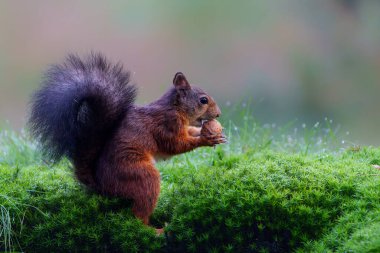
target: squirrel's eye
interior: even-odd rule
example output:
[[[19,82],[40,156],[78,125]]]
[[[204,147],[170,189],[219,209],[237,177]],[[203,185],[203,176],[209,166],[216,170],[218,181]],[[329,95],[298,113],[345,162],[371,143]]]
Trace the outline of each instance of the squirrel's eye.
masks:
[[[201,97],[200,99],[200,103],[203,104],[208,104],[208,98],[206,97]]]

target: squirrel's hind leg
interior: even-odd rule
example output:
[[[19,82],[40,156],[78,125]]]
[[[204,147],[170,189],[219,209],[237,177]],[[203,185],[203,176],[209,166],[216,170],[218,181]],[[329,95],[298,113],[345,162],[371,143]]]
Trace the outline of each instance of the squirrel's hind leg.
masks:
[[[139,218],[147,225],[149,224],[149,217],[153,212],[156,206],[160,191],[160,175],[157,169],[150,163],[145,162],[136,166],[136,171],[139,171],[135,176],[134,180],[129,180],[126,186],[127,190],[131,195],[133,201],[132,212]]]
[[[160,190],[160,173],[154,166],[152,162],[144,160],[137,162],[126,162],[121,165],[119,165],[112,182],[107,183],[105,190],[113,195],[133,200],[132,211],[136,217],[142,220],[144,224],[149,225],[149,218],[156,206]]]

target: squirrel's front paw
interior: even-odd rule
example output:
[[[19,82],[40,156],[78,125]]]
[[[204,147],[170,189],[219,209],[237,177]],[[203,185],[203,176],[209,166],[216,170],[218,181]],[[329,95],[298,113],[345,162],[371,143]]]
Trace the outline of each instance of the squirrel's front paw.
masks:
[[[227,141],[226,137],[223,134],[223,128],[221,124],[216,120],[210,120],[203,124],[200,134],[205,146],[214,146],[218,144],[226,143]]]
[[[222,144],[227,142],[227,140],[225,136],[222,134],[221,133],[217,134],[203,135],[200,137],[204,146],[214,146],[218,144]]]

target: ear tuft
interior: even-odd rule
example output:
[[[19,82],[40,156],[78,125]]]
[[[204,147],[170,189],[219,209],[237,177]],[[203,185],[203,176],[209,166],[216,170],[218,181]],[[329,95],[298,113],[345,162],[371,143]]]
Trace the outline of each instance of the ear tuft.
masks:
[[[183,90],[184,89],[189,89],[191,88],[189,83],[188,82],[185,76],[182,72],[177,72],[174,77],[173,82],[173,84],[177,90],[179,89]]]

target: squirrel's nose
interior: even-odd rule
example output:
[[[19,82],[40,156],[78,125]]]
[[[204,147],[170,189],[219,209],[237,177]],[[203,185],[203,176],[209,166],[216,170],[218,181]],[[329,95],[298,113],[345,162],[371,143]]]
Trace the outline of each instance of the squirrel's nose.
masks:
[[[217,107],[216,116],[217,117],[219,117],[221,115],[221,111],[219,107]]]

